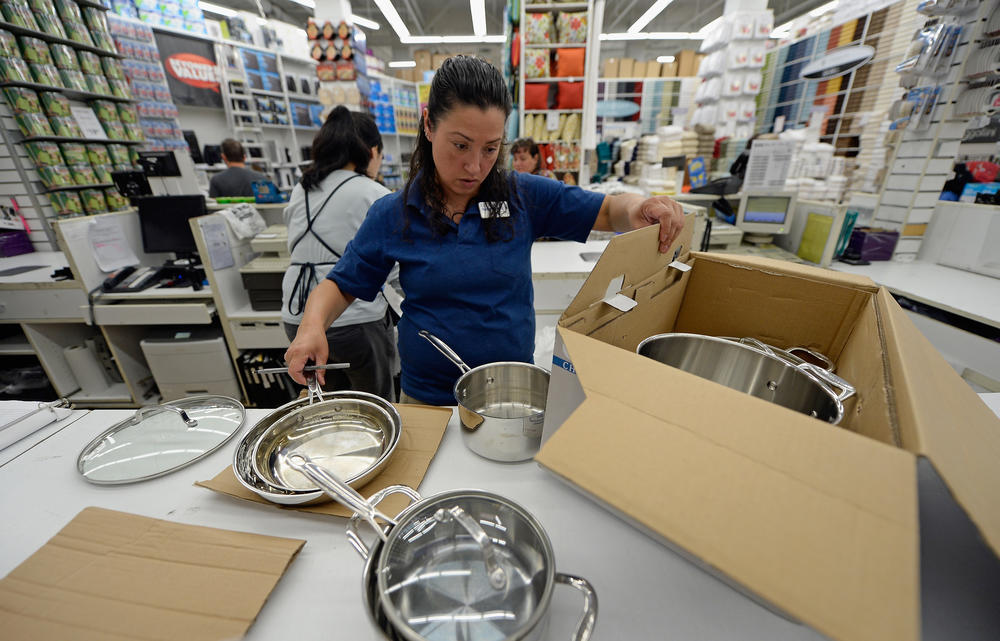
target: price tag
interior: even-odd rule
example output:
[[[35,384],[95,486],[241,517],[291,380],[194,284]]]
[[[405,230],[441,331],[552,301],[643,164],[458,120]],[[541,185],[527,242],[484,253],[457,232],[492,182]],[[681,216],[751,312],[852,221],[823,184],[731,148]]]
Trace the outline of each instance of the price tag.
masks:
[[[104,139],[108,137],[96,115],[90,107],[84,106],[71,105],[71,112],[81,130],[83,138],[92,139]]]
[[[779,133],[783,132],[786,118],[784,115],[780,115],[775,118],[773,129],[773,133]]]
[[[553,111],[549,111],[546,115],[546,128],[550,131],[554,131],[559,129],[559,114]]]

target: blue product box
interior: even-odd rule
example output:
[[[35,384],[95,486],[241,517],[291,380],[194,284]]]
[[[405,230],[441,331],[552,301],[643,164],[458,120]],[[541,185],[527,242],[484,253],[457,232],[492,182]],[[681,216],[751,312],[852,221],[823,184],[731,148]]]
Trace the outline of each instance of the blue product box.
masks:
[[[1000,182],[989,182],[987,183],[970,183],[966,184],[961,195],[959,201],[966,202],[975,203],[977,194],[994,194],[1000,191]]]

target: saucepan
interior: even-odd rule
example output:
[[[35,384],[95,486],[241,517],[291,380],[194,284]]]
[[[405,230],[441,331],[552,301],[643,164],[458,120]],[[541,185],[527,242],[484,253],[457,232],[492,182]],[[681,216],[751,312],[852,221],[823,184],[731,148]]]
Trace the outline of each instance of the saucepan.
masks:
[[[825,356],[804,348],[780,349],[753,338],[737,339],[685,333],[668,333],[648,337],[637,346],[637,353],[692,374],[837,425],[845,414],[845,404],[855,393],[855,387],[832,372],[832,363]],[[826,368],[794,355],[793,351],[807,355],[813,360],[826,363]]]
[[[269,413],[243,436],[236,448],[232,465],[235,476],[242,485],[268,501],[286,505],[307,505],[330,501],[327,494],[301,477],[297,472],[273,465],[279,452],[304,451],[338,472],[352,487],[360,487],[380,473],[389,462],[399,440],[402,429],[400,414],[392,404],[376,395],[358,391],[325,391],[317,390],[317,403],[308,398],[296,399]],[[276,483],[272,482],[276,474],[284,480]]]
[[[444,342],[423,329],[418,333],[461,370],[462,374],[456,382],[453,390],[462,427],[463,440],[468,448],[481,456],[496,461],[513,462],[531,459],[540,448],[550,372],[531,363],[515,362],[494,362],[471,368]]]
[[[370,502],[305,456],[292,454],[286,462],[356,512],[348,525],[348,539],[366,561],[362,584],[366,610],[379,636],[383,639],[417,641],[432,639],[484,639],[527,641],[543,637],[548,621],[548,609],[555,585],[564,584],[579,590],[584,598],[584,610],[573,639],[586,641],[591,637],[597,616],[597,597],[591,585],[583,578],[555,572],[554,556],[550,540],[538,521],[521,506],[497,494],[471,489],[452,490],[424,498],[407,486],[390,486],[373,495]],[[412,503],[393,519],[380,513],[376,505],[394,492],[407,495]],[[378,537],[370,548],[357,532],[361,518],[372,524]]]

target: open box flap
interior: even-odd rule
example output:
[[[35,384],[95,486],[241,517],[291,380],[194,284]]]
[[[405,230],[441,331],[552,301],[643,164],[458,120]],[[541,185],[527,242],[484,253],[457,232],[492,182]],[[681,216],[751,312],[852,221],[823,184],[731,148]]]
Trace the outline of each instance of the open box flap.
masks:
[[[919,637],[919,560],[915,457],[907,452],[823,423],[560,327],[561,332],[587,399],[546,443],[535,459],[600,501],[610,505],[821,632],[837,639],[881,641],[911,640]]]
[[[691,249],[695,215],[686,214],[682,231],[666,253],[661,253],[657,250],[659,234],[659,224],[613,237],[573,301],[564,312],[563,318],[577,314],[592,304],[604,299],[610,282],[624,275],[623,289],[641,282],[654,273],[664,270],[675,259],[685,262]]]
[[[967,512],[995,553],[1000,555],[1000,501],[996,498],[1000,483],[1000,420],[953,370],[908,318],[886,289],[881,289],[877,298],[893,373],[892,387],[895,397],[903,447],[930,459],[957,500]]]
[[[729,265],[745,266],[763,271],[772,271],[779,274],[797,276],[821,282],[864,289],[873,294],[878,288],[869,277],[839,272],[810,265],[756,256],[703,252],[693,252],[693,256],[699,259],[723,262]]]

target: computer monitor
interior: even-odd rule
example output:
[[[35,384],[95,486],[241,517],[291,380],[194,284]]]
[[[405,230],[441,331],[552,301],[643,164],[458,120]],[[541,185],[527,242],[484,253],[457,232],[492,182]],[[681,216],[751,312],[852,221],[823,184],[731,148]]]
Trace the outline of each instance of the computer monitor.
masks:
[[[772,190],[744,190],[737,215],[735,225],[744,232],[744,240],[758,243],[771,242],[773,235],[788,234],[796,208],[797,192],[784,192]]]
[[[188,145],[192,159],[195,164],[200,164],[204,162],[199,143],[196,134],[193,130],[183,130],[182,133]]]
[[[181,176],[181,171],[173,151],[138,151],[139,162],[147,176],[160,177],[177,177]]]
[[[845,221],[847,205],[828,202],[805,200],[798,200],[795,213],[788,233],[774,240],[776,245],[796,254],[801,258],[824,267],[830,266]]]
[[[149,182],[145,174],[140,171],[122,171],[111,173],[112,180],[120,193],[131,200],[141,197],[151,195],[153,193]]]
[[[182,196],[152,196],[136,199],[143,248],[146,253],[159,253],[172,252],[179,255],[191,255],[197,253],[197,247],[188,220],[206,214],[205,196],[200,195],[186,195]]]
[[[205,145],[203,155],[204,162],[209,165],[216,165],[222,163],[222,154],[220,145]]]

